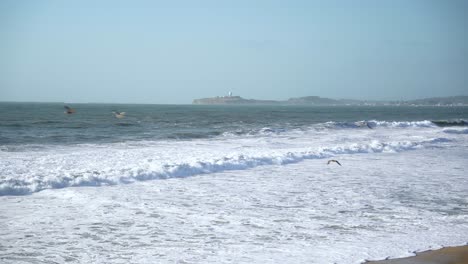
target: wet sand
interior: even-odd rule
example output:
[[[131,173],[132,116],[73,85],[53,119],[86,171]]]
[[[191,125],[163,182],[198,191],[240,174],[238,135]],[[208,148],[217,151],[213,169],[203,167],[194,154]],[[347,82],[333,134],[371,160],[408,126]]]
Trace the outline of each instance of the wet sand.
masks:
[[[416,253],[416,256],[404,258],[387,260],[364,262],[367,264],[468,264],[468,245],[464,246],[443,248],[438,250],[424,251],[426,252]]]

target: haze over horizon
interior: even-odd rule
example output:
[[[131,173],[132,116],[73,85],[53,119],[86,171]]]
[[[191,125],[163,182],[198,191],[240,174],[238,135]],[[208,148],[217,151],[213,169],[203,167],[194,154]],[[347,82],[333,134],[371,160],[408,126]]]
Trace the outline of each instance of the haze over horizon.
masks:
[[[172,2],[150,1],[121,2],[117,1],[36,2],[7,0],[0,3],[0,101],[74,102],[189,104],[193,99],[226,95],[230,91],[245,98],[277,100],[314,95],[336,99],[389,100],[404,100],[463,95],[468,93],[468,37],[466,33],[468,1],[361,1],[357,4],[350,1],[243,1],[176,1]]]

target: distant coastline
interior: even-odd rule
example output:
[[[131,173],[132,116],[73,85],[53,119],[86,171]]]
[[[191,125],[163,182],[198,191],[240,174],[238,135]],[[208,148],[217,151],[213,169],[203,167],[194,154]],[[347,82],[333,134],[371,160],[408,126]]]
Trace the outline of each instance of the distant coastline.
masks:
[[[239,96],[226,95],[228,96],[219,96],[208,98],[194,99],[192,104],[199,105],[294,105],[317,106],[347,106],[345,105],[354,106],[352,105],[359,106],[468,106],[468,96],[437,97],[413,100],[391,101],[363,100],[341,99],[333,99],[314,96],[299,97],[281,101],[271,100],[246,99]]]

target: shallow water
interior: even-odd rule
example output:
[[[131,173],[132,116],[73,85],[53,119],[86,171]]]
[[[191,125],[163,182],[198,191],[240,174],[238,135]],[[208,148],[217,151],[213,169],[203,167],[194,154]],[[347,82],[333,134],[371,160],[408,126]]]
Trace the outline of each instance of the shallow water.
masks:
[[[467,161],[465,146],[449,149],[422,149],[400,153],[384,153],[336,156],[344,166],[326,166],[326,160],[313,159],[294,164],[262,166],[251,169],[222,172],[185,178],[140,182],[129,185],[119,185],[103,187],[81,187],[47,190],[27,196],[0,196],[1,242],[0,259],[5,263],[38,263],[46,261],[81,263],[85,262],[108,263],[282,263],[359,263],[367,259],[373,260],[410,255],[415,251],[467,243],[468,229],[468,180],[461,165]],[[441,155],[447,158],[441,167],[440,159]]]
[[[91,105],[89,109],[76,106],[78,115],[65,116],[58,105],[48,105],[48,122],[41,121],[43,115],[24,113],[28,109],[17,106],[9,108],[1,123],[0,174],[0,258],[2,263],[39,263],[44,262],[103,263],[358,263],[369,260],[408,256],[415,251],[468,243],[468,181],[466,174],[468,135],[466,126],[467,108],[361,108],[357,107],[317,108],[296,107],[288,108],[255,107],[135,106],[126,110],[122,105],[115,110],[128,112],[126,119],[118,120],[107,112],[116,106]],[[154,120],[140,125],[118,125],[143,120]],[[339,160],[343,166],[325,163],[331,158]],[[159,117],[164,110],[174,116],[166,119]],[[433,120],[445,120],[442,126]],[[145,111],[150,118],[141,117]]]

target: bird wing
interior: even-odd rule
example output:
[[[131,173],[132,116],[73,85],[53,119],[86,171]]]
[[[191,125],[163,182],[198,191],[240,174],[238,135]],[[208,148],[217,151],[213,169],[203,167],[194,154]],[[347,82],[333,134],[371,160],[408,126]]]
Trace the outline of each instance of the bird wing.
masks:
[[[64,106],[65,109],[69,110],[72,109],[68,106]]]
[[[338,165],[343,166],[339,163],[341,162],[339,162],[335,160],[335,161]]]

